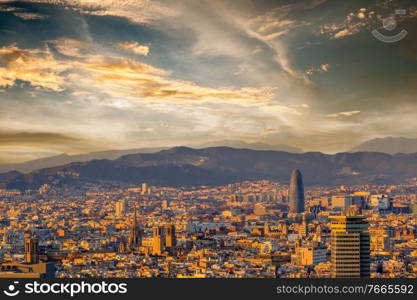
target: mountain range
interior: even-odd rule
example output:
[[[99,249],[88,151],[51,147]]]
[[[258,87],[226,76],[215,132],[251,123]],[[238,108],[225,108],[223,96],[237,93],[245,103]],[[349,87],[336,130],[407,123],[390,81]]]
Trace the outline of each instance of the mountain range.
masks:
[[[365,142],[351,149],[349,152],[379,152],[391,154],[404,153],[417,153],[417,139],[397,137],[386,137],[384,138],[376,138]]]
[[[160,147],[158,148],[141,148],[122,150],[112,150],[73,155],[63,154],[29,161],[20,163],[10,164],[0,164],[0,173],[11,171],[16,171],[24,173],[28,173],[43,168],[48,168],[68,164],[74,162],[84,162],[96,159],[108,159],[113,160],[127,154],[148,153],[154,153],[169,147]],[[347,151],[348,152],[378,152],[391,154],[402,153],[417,153],[417,139],[387,137],[385,138],[379,138],[367,141]],[[304,153],[302,149],[295,147],[282,144],[270,144],[258,142],[246,142],[238,140],[221,140],[200,144],[193,144],[189,146],[198,149],[212,147],[228,147],[240,149],[262,150],[281,151],[292,153]]]
[[[136,184],[147,181],[149,184],[166,186],[217,185],[249,180],[267,179],[288,182],[291,170],[296,168],[301,170],[306,185],[345,185],[373,183],[378,184],[384,183],[389,184],[398,183],[412,177],[417,177],[417,153],[392,155],[381,153],[368,152],[327,154],[317,152],[297,153],[292,153],[280,151],[265,151],[224,147],[215,147],[199,149],[184,147],[177,147],[153,153],[125,155],[119,158],[112,160],[103,159],[84,162],[76,162],[61,166],[42,169],[25,174],[15,171],[0,174],[0,188],[19,189],[37,188],[44,183],[52,183],[58,185],[66,184],[71,185],[101,181],[115,181]]]
[[[121,156],[129,154],[142,153],[150,153],[157,152],[167,148],[137,148],[139,149],[116,150],[93,152],[84,154],[74,155],[62,154],[28,161],[20,163],[10,164],[0,164],[0,173],[4,172],[13,171],[13,170],[25,173],[31,172],[38,169],[52,167],[67,164],[74,162],[82,162],[89,161],[95,159],[115,159]]]
[[[190,145],[190,147],[195,148],[221,147],[228,147],[242,149],[260,150],[283,151],[293,153],[300,153],[305,152],[301,149],[296,147],[282,144],[269,144],[258,142],[248,142],[237,140],[221,140],[219,141],[209,142],[207,143],[194,145]]]
[[[74,155],[62,154],[49,157],[32,160],[20,163],[10,164],[0,164],[0,173],[11,171],[17,171],[25,173],[31,172],[38,169],[58,166],[75,162],[83,162],[95,159],[108,159],[112,160],[128,154],[145,153],[153,153],[165,149],[169,147],[161,148],[142,148],[122,150],[111,150]],[[295,153],[299,153],[303,152],[302,149],[285,145],[279,144],[274,145],[262,143],[252,143],[235,140],[221,140],[207,143],[191,145],[190,147],[197,148],[202,148],[222,146],[237,148],[243,148],[257,150],[266,150],[283,151]]]

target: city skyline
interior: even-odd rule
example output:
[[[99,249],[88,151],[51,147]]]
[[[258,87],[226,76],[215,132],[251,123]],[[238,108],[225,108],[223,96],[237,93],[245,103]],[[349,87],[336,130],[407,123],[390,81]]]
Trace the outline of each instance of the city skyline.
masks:
[[[106,182],[61,188],[53,182],[44,185],[37,190],[0,190],[0,206],[4,208],[0,213],[0,278],[76,278],[93,277],[120,278],[143,277],[188,278],[406,278],[417,277],[417,247],[416,243],[417,223],[417,181],[399,185],[316,186],[307,188],[301,209],[293,206],[301,200],[292,192],[302,189],[301,172],[295,169],[291,173],[290,185],[267,180],[239,182],[223,186],[177,187],[154,186],[145,182],[127,185]]]
[[[164,1],[71,1],[36,0],[16,1],[0,0],[0,47],[0,163],[12,163],[63,153],[75,154],[103,150],[202,144],[218,140],[237,140],[288,145],[306,150],[332,153],[349,149],[364,141],[387,136],[416,138],[414,117],[417,110],[415,102],[417,6],[411,1],[368,1],[340,3],[334,0],[276,1]],[[409,34],[397,43],[385,43],[372,36],[372,29],[391,36],[403,29]],[[406,14],[396,15],[397,27],[393,32],[383,29],[383,20],[393,15],[397,9],[404,9]]]
[[[178,0],[0,0],[0,278],[9,278],[4,295],[49,293],[73,296],[80,294],[125,294],[130,288],[151,289],[156,296],[162,289],[129,282],[128,278],[273,278],[271,292],[275,297],[282,294],[353,295],[412,294],[417,276],[417,106],[417,4],[415,0]],[[263,297],[260,289],[244,285],[238,291],[253,297]],[[410,279],[397,285],[369,279]],[[179,288],[192,296],[191,288],[177,284]],[[237,298],[236,285],[227,290]],[[303,279],[294,284],[286,278]]]

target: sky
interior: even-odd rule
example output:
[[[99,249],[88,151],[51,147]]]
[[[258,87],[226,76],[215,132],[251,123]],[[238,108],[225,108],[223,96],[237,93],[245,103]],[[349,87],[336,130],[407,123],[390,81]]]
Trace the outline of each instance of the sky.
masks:
[[[346,1],[334,0],[197,0],[158,1],[148,0],[39,0],[17,1],[0,0],[0,163],[13,163],[63,153],[73,154],[104,150],[203,144],[219,140],[237,140],[290,145],[304,150],[331,153],[346,151],[364,141],[387,136],[417,138],[417,98],[417,2],[401,0]],[[373,37],[374,30],[388,37],[397,35],[405,30],[407,34],[399,41],[388,43]]]

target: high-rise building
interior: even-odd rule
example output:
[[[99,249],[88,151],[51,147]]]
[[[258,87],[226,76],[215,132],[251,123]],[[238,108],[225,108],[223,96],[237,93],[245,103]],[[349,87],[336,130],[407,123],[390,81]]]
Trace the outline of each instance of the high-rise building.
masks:
[[[148,193],[148,184],[146,183],[142,183],[141,186],[141,194],[144,195]]]
[[[320,263],[328,261],[327,260],[327,251],[326,247],[318,245],[312,245],[310,246],[302,246],[298,247],[295,249],[295,253],[292,258],[292,261],[297,264],[306,266],[307,265],[316,265]]]
[[[13,261],[1,262],[0,265],[0,278],[54,278],[55,274],[55,264],[52,262],[40,262],[39,255],[39,243],[38,239],[33,237],[30,233],[25,233],[24,238],[24,262]]]
[[[331,272],[333,278],[347,278],[370,277],[370,237],[368,229],[369,225],[365,217],[349,211],[343,215],[330,217],[332,221],[331,224]]]
[[[165,241],[165,231],[163,226],[157,226],[153,228],[153,233],[152,250],[152,254],[155,255],[162,255],[160,254],[164,251]]]
[[[137,251],[140,248],[142,240],[142,233],[140,228],[137,222],[137,212],[135,207],[133,222],[132,223],[128,241],[128,249],[133,252]]]
[[[117,217],[123,217],[125,214],[127,210],[126,200],[124,199],[117,201],[115,207],[115,213]]]
[[[379,251],[384,251],[389,249],[390,247],[390,240],[388,232],[385,228],[371,228],[370,230],[369,228],[370,238],[370,250],[378,252]]]
[[[353,205],[355,205],[358,207],[363,207],[364,202],[364,198],[363,196],[353,195],[335,195],[331,197],[332,207],[334,209],[344,210],[348,208]]]
[[[161,207],[163,210],[167,210],[169,208],[169,204],[168,200],[163,200],[161,203]]]
[[[298,230],[300,231],[298,232],[300,237],[306,237],[308,233],[308,226],[306,221],[304,217],[303,220],[301,224],[299,224]]]
[[[30,264],[38,264],[39,262],[39,243],[37,239],[35,238],[30,237],[25,240],[25,263]]]
[[[177,242],[176,237],[176,233],[175,226],[171,224],[165,226],[165,246],[166,248],[170,248],[175,247]]]
[[[303,183],[302,176],[301,172],[297,169],[296,169],[292,171],[289,190],[290,210],[290,212],[295,213],[300,213],[304,212],[304,188]]]

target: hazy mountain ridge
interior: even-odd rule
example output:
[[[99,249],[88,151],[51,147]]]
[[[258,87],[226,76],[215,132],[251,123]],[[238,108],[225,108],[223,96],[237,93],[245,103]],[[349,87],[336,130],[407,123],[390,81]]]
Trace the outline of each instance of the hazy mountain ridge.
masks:
[[[391,154],[404,153],[417,153],[417,139],[397,137],[387,137],[385,138],[377,138],[364,142],[357,146],[351,149],[349,152],[379,152]]]
[[[42,158],[25,162],[12,164],[0,164],[0,173],[4,172],[13,171],[17,171],[25,173],[34,171],[35,170],[43,168],[48,168],[71,163],[74,162],[82,162],[89,161],[95,159],[114,159],[118,158],[123,155],[137,153],[148,153],[157,152],[166,148],[136,148],[138,149],[115,150],[101,151],[88,153],[84,154],[74,155],[62,154],[54,156]]]
[[[258,142],[246,142],[238,140],[221,140],[219,141],[210,142],[198,145],[191,145],[192,148],[197,148],[220,147],[228,147],[240,149],[263,150],[279,151],[283,151],[293,153],[300,153],[305,152],[301,149],[296,147],[282,144],[270,144]]]
[[[42,158],[25,162],[12,164],[0,164],[0,173],[12,171],[18,171],[24,173],[31,172],[43,168],[49,168],[75,162],[83,162],[95,159],[108,159],[113,160],[127,154],[146,153],[151,153],[170,148],[168,147],[162,147],[156,148],[139,148],[123,150],[110,150],[74,155],[62,154],[54,156]],[[210,142],[205,144],[193,145],[190,147],[195,148],[220,147],[224,146],[228,147],[237,148],[257,150],[266,150],[283,151],[295,153],[299,153],[303,152],[302,149],[290,146],[279,144],[274,145],[262,143],[250,143],[237,140],[222,140],[220,141]]]
[[[412,177],[417,177],[417,153],[392,155],[381,153],[362,152],[356,153],[339,153],[332,155],[315,152],[310,152],[299,154],[274,151],[262,151],[224,147],[216,147],[200,149],[195,149],[184,147],[177,147],[155,153],[125,155],[115,160],[94,160],[86,162],[79,162],[57,167],[42,169],[26,174],[11,172],[0,174],[0,188],[16,188],[20,189],[37,188],[43,183],[72,184],[83,182],[94,182],[98,180],[107,180],[134,183],[147,182],[151,184],[171,186],[188,185],[215,185],[247,180],[269,179],[288,182],[291,170],[295,168],[301,169],[306,185],[333,185],[377,183],[396,183]]]

